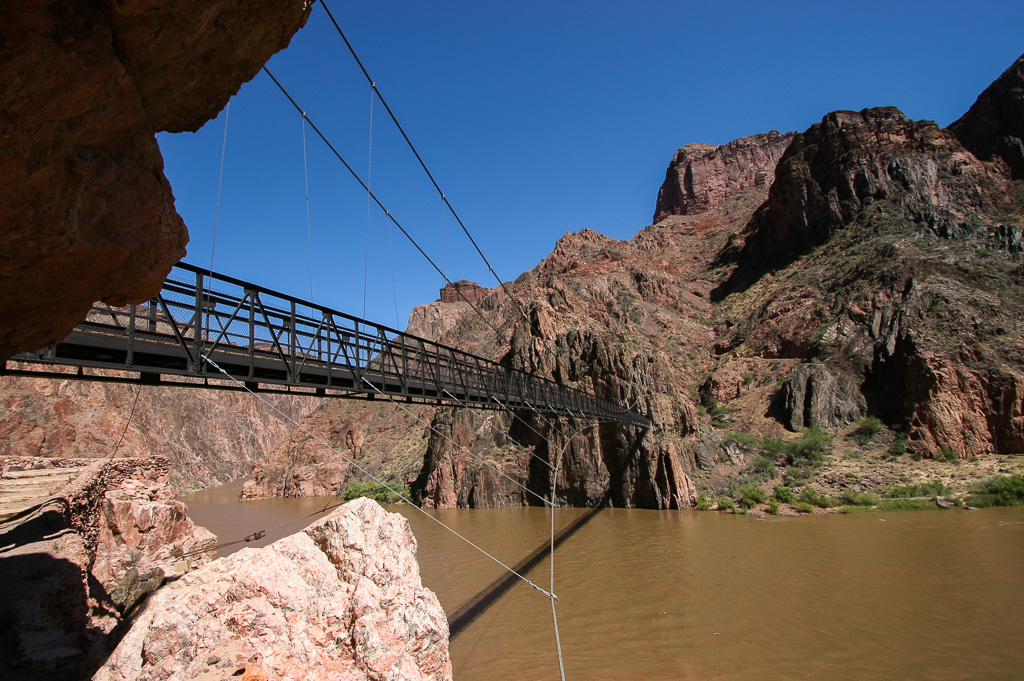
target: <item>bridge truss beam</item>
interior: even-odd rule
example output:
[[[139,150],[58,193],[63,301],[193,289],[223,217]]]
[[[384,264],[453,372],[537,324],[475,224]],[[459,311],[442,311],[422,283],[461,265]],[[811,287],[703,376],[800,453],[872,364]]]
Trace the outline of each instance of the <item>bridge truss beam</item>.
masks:
[[[115,308],[98,302],[85,320],[60,344],[32,353],[17,354],[11,361],[36,365],[37,370],[6,366],[2,374],[277,392],[296,392],[326,397],[359,398],[389,397],[413,403],[465,405],[480,409],[512,409],[621,422],[647,428],[650,420],[617,404],[556,382],[500,365],[492,361],[265,288],[182,263],[175,266],[158,295],[148,303]],[[85,367],[129,373],[84,373]],[[59,366],[79,367],[78,373],[57,372]],[[229,375],[228,379],[209,360]]]

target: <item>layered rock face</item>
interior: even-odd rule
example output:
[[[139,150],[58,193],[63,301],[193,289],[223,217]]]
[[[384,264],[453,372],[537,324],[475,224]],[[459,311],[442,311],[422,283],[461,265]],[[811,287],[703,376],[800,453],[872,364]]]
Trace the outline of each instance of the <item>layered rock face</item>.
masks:
[[[249,499],[279,496],[323,496],[337,494],[352,480],[362,481],[364,476],[350,464],[357,460],[360,467],[395,487],[406,487],[414,479],[421,462],[429,424],[435,408],[419,405],[374,406],[354,401],[326,402],[315,412],[301,420],[301,426],[253,463],[252,479],[243,486],[243,498]]]
[[[486,297],[487,291],[475,282],[465,280],[461,280],[450,284],[447,284],[440,289],[440,297],[438,302],[450,303],[459,302],[465,302],[473,304],[479,303]]]
[[[965,147],[980,159],[989,161],[999,158],[1008,165],[1014,179],[1024,179],[1024,56],[1022,56],[981,94],[973,106],[949,128]]]
[[[160,131],[195,130],[217,113],[242,83],[252,78],[270,56],[284,47],[306,20],[311,5],[306,0],[241,2],[237,0],[163,3],[149,1],[80,3],[28,0],[0,7],[0,162],[0,331],[0,359],[57,343],[82,319],[96,299],[116,305],[143,301],[155,294],[172,265],[184,256],[188,233],[176,210],[154,134]]]
[[[298,421],[320,404],[314,397],[272,396],[264,397],[279,413],[251,395],[218,391],[152,386],[135,386],[74,380],[2,377],[0,381],[0,455],[63,458],[104,458],[116,451],[118,456],[146,457],[156,455],[167,457],[172,463],[168,481],[176,492],[196,485],[205,486],[249,474],[255,461],[268,456],[291,433],[292,425],[281,418],[280,412]]]
[[[497,358],[515,368],[525,370],[628,405],[651,418],[660,437],[631,427],[544,416],[522,410],[514,416],[464,409],[440,411],[431,424],[433,433],[414,492],[425,506],[439,507],[535,504],[554,493],[557,503],[585,506],[604,504],[658,508],[686,508],[697,495],[687,472],[692,466],[689,448],[693,440],[696,417],[694,405],[677,391],[682,378],[675,373],[668,355],[651,352],[651,342],[662,322],[685,320],[693,310],[682,309],[667,272],[673,265],[650,254],[646,240],[635,246],[587,230],[563,237],[547,260],[518,279],[513,287],[526,318],[498,291],[486,300],[482,308],[497,311],[492,320],[503,332],[501,339],[482,332],[483,322],[469,311],[447,334],[475,353]]]
[[[671,215],[692,215],[704,212],[719,205],[728,197],[748,188],[767,187],[772,181],[777,163],[796,133],[780,134],[777,130],[766,133],[736,139],[724,145],[688,144],[677,151],[666,172],[666,178],[659,191],[654,216],[655,224]]]
[[[300,532],[262,549],[246,549],[194,571],[152,597],[127,635],[94,678],[100,681],[139,679],[189,679],[231,675],[301,681],[324,679],[407,679],[439,681],[451,678],[447,620],[435,595],[421,585],[416,557],[416,542],[404,517],[387,513],[372,501],[358,498]]]

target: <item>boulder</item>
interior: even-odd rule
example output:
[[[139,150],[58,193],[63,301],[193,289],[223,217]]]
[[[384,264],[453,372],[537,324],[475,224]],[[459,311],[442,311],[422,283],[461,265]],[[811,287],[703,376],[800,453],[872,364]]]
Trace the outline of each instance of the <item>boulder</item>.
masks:
[[[149,598],[131,630],[94,678],[98,681],[156,680],[167,681],[200,678],[208,671],[251,678],[312,681],[321,680],[405,679],[441,681],[451,678],[447,620],[435,595],[422,586],[416,556],[416,542],[407,521],[367,499],[356,499],[300,532],[262,549],[245,549],[191,573]]]

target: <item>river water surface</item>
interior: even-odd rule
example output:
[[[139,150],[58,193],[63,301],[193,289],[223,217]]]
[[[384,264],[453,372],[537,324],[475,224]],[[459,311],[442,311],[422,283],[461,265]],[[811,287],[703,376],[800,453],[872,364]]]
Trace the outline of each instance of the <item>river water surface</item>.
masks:
[[[882,512],[798,518],[735,516],[713,512],[606,509],[594,514],[556,550],[554,590],[567,680],[721,679],[928,680],[1024,679],[1024,508],[1013,509]],[[459,632],[450,643],[455,681],[559,678],[551,610],[547,597],[520,582]],[[449,617],[503,574],[502,568],[410,506],[388,507],[408,517],[417,538],[423,583],[436,592]],[[297,520],[266,537],[264,544],[301,529],[314,518],[297,521],[333,502],[330,498],[237,501],[240,481],[183,497],[194,520],[228,541]],[[543,507],[430,512],[457,531],[512,566],[548,540],[551,517]],[[589,512],[583,509],[555,509],[556,531]],[[548,589],[550,565],[546,558],[526,576]],[[239,544],[219,552],[223,554],[255,544]]]

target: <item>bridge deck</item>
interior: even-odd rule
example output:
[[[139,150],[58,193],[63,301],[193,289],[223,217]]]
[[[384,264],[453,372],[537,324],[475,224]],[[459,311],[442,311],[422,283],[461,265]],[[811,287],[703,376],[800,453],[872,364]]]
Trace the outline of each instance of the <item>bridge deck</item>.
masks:
[[[572,388],[443,345],[229,277],[209,273],[181,263],[174,268],[158,296],[146,304],[116,308],[98,303],[85,320],[58,346],[15,356],[11,360],[39,365],[37,370],[6,367],[4,374],[176,384],[223,389],[240,388],[211,365],[210,359],[233,379],[256,391],[305,391],[322,396],[367,398],[380,394],[410,402],[457,405],[463,403],[482,409],[518,409],[622,422],[649,428],[649,420],[619,405]],[[135,376],[53,373],[58,366],[120,370]]]

